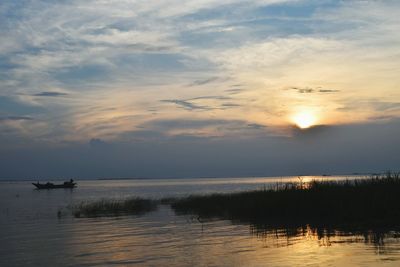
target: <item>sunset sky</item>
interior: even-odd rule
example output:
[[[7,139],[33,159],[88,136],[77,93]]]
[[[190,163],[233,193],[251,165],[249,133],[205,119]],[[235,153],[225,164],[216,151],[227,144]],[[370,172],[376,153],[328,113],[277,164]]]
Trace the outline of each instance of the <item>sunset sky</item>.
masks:
[[[272,0],[250,1],[224,0],[142,0],[85,0],[1,0],[0,8],[0,179],[47,177],[106,178],[121,177],[194,177],[283,175],[370,172],[400,169],[400,1],[394,0]]]

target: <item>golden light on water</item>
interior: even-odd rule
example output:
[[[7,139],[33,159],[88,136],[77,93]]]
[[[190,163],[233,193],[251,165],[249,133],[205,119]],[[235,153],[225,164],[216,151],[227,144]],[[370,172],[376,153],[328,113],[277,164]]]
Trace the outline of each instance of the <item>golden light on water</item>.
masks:
[[[316,124],[317,120],[316,116],[311,112],[309,111],[302,111],[304,112],[300,112],[294,115],[292,119],[293,121],[299,128],[304,129],[308,128]]]

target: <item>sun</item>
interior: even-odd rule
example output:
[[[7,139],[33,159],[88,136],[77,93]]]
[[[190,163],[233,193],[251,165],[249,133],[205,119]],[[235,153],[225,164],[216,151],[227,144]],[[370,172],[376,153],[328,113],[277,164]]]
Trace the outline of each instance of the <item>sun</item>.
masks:
[[[314,125],[315,125],[316,121],[317,120],[315,115],[310,112],[302,112],[293,116],[293,121],[299,128],[304,129],[308,128]]]

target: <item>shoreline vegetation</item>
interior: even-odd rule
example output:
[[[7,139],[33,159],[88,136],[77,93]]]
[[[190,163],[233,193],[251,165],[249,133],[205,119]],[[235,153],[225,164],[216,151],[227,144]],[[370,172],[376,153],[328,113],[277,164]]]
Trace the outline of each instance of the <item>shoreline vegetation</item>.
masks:
[[[256,228],[265,229],[273,227],[302,227],[306,225],[345,228],[350,226],[363,227],[386,227],[397,226],[400,221],[400,173],[389,172],[383,175],[377,175],[371,178],[341,181],[313,181],[305,183],[301,179],[295,183],[280,183],[272,188],[265,188],[257,190],[233,193],[221,193],[205,195],[191,195],[186,197],[168,198],[157,200],[134,198],[122,200],[111,200],[103,199],[99,201],[81,203],[70,207],[75,217],[89,217],[131,215],[139,215],[156,210],[159,205],[169,205],[177,215],[189,215],[196,216],[201,221],[216,219],[230,220],[234,222],[249,223]]]
[[[158,207],[157,202],[153,200],[140,198],[130,198],[126,199],[102,199],[98,201],[87,201],[67,207],[72,211],[73,216],[77,218],[84,217],[94,217],[132,215],[140,215],[156,210]]]
[[[384,175],[363,179],[340,181],[312,181],[304,184],[301,180],[297,183],[278,184],[276,188],[226,194],[215,194],[172,199],[168,201],[175,212],[183,215],[188,214],[197,216],[202,219],[225,219],[240,222],[246,222],[262,228],[270,226],[282,226],[325,225],[366,227],[396,225],[400,220],[400,173],[388,173]]]

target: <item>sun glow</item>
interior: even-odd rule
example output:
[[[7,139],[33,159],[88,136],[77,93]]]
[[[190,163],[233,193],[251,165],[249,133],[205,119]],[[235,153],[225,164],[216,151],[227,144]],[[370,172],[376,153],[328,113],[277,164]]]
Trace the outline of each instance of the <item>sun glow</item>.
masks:
[[[293,121],[299,128],[304,129],[308,128],[314,125],[315,125],[316,121],[317,120],[315,115],[310,112],[302,112],[293,116]]]

